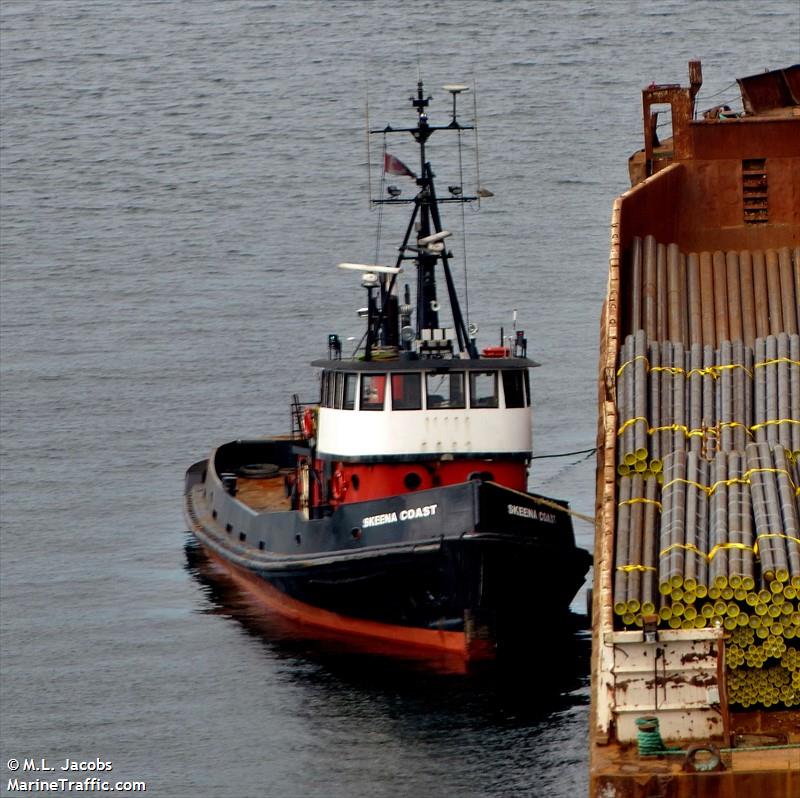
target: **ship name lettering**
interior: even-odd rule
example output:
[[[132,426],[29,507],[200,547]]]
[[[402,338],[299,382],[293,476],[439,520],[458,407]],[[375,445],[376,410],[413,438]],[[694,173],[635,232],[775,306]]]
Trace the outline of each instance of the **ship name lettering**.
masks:
[[[508,504],[507,511],[509,515],[527,518],[553,524],[557,521],[555,514],[544,511],[538,511],[532,508],[516,505]]]
[[[362,527],[367,528],[403,521],[411,520],[435,516],[439,504],[432,504],[423,506],[401,510],[399,513],[393,511],[388,513],[379,514],[362,518]]]
[[[394,523],[398,520],[397,515],[394,511],[389,513],[379,514],[372,516],[362,518],[362,526],[363,528],[378,526],[390,523]]]
[[[400,520],[408,520],[432,516],[436,514],[438,504],[433,504],[420,507],[412,508],[400,511],[399,516]]]

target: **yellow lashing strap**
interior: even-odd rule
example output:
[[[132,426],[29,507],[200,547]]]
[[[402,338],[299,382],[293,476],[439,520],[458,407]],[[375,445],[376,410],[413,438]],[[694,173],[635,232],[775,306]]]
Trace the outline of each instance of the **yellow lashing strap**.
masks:
[[[679,483],[685,484],[696,488],[708,494],[709,488],[697,482],[689,480],[682,478],[676,478],[666,483],[662,486],[662,491],[670,487],[674,484]]]
[[[657,569],[652,566],[647,566],[639,564],[629,564],[625,565],[617,566],[616,570],[623,572],[644,571],[656,571]]]
[[[800,539],[783,533],[772,532],[774,533],[765,533],[757,535],[753,548],[755,554],[758,555],[758,547],[759,549],[758,540],[766,538],[777,538],[784,539],[795,542],[796,544],[800,545]]]
[[[787,423],[792,424],[800,424],[800,420],[788,418],[784,419],[780,419],[768,420],[751,426],[750,429],[753,431],[772,425]]]
[[[681,367],[667,366],[655,366],[650,368],[650,372],[667,372],[671,374],[676,375],[685,374],[685,370]]]
[[[754,547],[748,546],[744,544],[736,542],[728,542],[715,545],[705,558],[710,562],[714,557],[718,551],[726,549],[738,549],[746,551],[754,551]]]
[[[675,543],[660,552],[659,555],[660,558],[674,549],[682,549],[690,551],[703,558],[706,559],[707,555],[692,544],[685,544]]]
[[[659,510],[663,509],[661,503],[655,500],[641,497],[642,498],[633,498],[622,501],[618,503],[618,506],[629,505],[640,503],[646,503],[655,505]]]
[[[754,364],[754,368],[764,367],[778,364],[783,363],[787,363],[790,365],[800,366],[800,361],[793,360],[786,357],[778,358],[765,360]]]
[[[645,356],[639,355],[621,364],[616,373],[617,377],[621,376],[625,368],[633,364],[637,360],[643,360],[645,363],[647,369],[650,370],[649,359]]]
[[[648,419],[644,417],[633,417],[624,422],[617,430],[617,436],[619,436],[630,426],[638,422],[643,422],[648,426]]]
[[[735,364],[713,365],[708,367],[694,368],[689,370],[686,375],[687,379],[694,375],[705,376],[710,376],[714,379],[718,379],[723,371],[739,368],[743,369],[748,376],[752,378],[753,373],[742,364],[733,363]]]

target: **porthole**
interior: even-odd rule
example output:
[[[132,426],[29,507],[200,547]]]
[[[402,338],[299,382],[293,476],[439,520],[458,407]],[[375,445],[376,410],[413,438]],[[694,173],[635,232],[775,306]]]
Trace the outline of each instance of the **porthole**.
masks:
[[[232,525],[229,523],[227,523],[225,528],[228,533],[231,533],[233,529]]]
[[[263,551],[265,547],[265,544],[263,540],[258,542],[258,549]]]
[[[359,490],[360,480],[357,474],[353,474],[350,478],[350,484],[355,491]]]
[[[244,533],[239,533],[239,539],[242,543],[243,542],[246,540],[246,534]]]
[[[351,531],[351,535],[355,540],[359,540],[362,536],[362,532],[360,528],[356,527],[354,527]]]
[[[408,472],[405,476],[403,480],[405,487],[409,490],[416,490],[421,486],[422,482],[422,478],[417,473],[413,472]]]

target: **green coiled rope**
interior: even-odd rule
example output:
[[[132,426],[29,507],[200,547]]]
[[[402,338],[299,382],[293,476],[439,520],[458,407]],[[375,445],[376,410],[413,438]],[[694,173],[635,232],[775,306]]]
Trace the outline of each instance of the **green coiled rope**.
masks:
[[[658,717],[650,716],[644,716],[635,720],[637,728],[637,740],[638,752],[640,756],[653,756],[665,753],[671,751],[676,751],[683,750],[678,747],[669,747],[665,745],[660,733]]]

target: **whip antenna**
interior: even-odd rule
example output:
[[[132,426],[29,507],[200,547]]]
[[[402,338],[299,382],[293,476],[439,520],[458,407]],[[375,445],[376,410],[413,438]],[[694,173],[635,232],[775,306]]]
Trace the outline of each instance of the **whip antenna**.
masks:
[[[371,148],[370,141],[369,112],[368,87],[365,90],[365,106],[366,128],[367,163],[368,179],[368,208],[371,208],[372,195],[371,184]]]
[[[478,197],[478,208],[480,209],[481,203],[482,189],[480,180],[479,159],[478,119],[477,98],[477,80],[473,73],[473,97],[474,119],[475,148],[476,152],[475,158],[476,168],[476,175],[477,189],[476,193]]]

